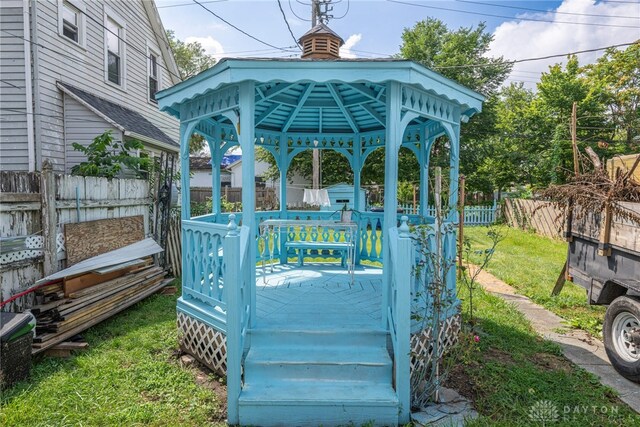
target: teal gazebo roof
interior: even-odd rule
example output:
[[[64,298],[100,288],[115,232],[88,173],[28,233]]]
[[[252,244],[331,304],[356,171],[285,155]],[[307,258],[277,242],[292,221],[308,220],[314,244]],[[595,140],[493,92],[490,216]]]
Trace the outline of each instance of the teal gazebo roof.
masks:
[[[181,106],[190,101],[229,86],[245,81],[256,82],[255,119],[256,130],[295,133],[350,134],[384,130],[385,124],[386,82],[395,81],[404,83],[403,94],[403,104],[413,104],[416,109],[429,113],[440,120],[458,122],[459,118],[455,116],[456,110],[468,118],[481,110],[483,96],[412,61],[391,59],[366,60],[354,59],[324,60],[298,59],[223,59],[212,68],[157,95],[162,109],[179,118]],[[423,116],[413,124],[422,124],[429,120]],[[229,100],[229,104],[235,104],[238,100]],[[210,106],[212,112],[216,110],[216,106]]]

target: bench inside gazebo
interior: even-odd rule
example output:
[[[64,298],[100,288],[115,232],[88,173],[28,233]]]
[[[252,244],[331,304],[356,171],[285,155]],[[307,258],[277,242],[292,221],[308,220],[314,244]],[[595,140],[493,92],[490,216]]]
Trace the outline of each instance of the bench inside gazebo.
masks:
[[[411,406],[412,353],[426,352],[424,332],[411,318],[417,284],[413,274],[417,251],[408,226],[427,223],[442,230],[443,261],[454,262],[456,250],[457,195],[460,123],[481,110],[482,96],[414,62],[403,60],[365,60],[315,59],[312,51],[301,59],[223,59],[212,68],[157,95],[161,109],[177,117],[181,122],[182,208],[182,295],[178,302],[178,323],[184,348],[208,366],[227,376],[228,423],[246,425],[335,425],[373,423],[378,426],[408,423]],[[346,223],[333,211],[287,211],[286,188],[288,167],[295,156],[308,149],[335,150],[346,156],[353,172],[354,216]],[[439,224],[427,214],[427,203],[422,203],[419,215],[397,215],[398,153],[401,146],[411,149],[420,163],[420,200],[428,200],[429,153],[436,137],[448,138],[449,162],[448,216]],[[212,213],[191,218],[189,195],[189,139],[194,132],[204,136],[212,151]],[[264,212],[255,210],[254,163],[256,146],[270,151],[280,169],[279,211]],[[382,146],[385,152],[384,213],[364,212],[359,196],[361,170],[367,156]],[[239,145],[242,150],[242,213],[221,212],[220,161],[227,149]],[[442,320],[453,334],[459,326],[457,301],[447,309]],[[448,288],[455,290],[455,269],[450,268],[445,277]],[[337,37],[325,27],[313,36]],[[323,43],[303,43],[306,49],[315,49]],[[434,237],[428,241],[435,252]]]

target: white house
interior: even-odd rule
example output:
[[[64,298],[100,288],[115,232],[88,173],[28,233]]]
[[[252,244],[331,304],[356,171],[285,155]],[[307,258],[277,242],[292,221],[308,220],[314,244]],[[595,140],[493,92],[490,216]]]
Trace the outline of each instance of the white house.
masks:
[[[100,0],[43,0],[39,1],[1,0],[0,8],[0,170],[32,171],[39,169],[44,159],[49,159],[57,172],[69,172],[71,167],[83,160],[83,156],[72,148],[73,141],[87,146],[97,136],[110,129],[117,140],[133,138],[142,141],[149,156],[162,151],[177,152],[179,131],[178,121],[158,109],[154,93],[181,81],[155,3],[151,0],[110,1]]]
[[[303,202],[304,188],[311,188],[311,181],[298,174],[295,174],[287,180],[287,204],[291,206],[301,206]],[[231,177],[231,187],[242,187],[242,160],[241,158],[228,166],[227,169],[230,173]],[[255,166],[255,176],[261,178],[269,168],[271,164],[261,161],[256,161]],[[280,179],[274,180],[265,180],[265,185],[274,189],[277,196],[280,184]]]
[[[191,175],[190,178],[190,187],[203,188],[212,188],[212,172],[211,157],[194,157],[189,158],[190,170]],[[231,174],[224,165],[224,160],[223,162],[220,175],[222,186],[226,186],[231,185]]]

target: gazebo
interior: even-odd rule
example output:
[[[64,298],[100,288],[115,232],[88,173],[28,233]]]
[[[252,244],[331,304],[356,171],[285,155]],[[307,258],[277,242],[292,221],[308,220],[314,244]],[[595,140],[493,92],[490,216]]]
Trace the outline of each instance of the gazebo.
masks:
[[[434,225],[442,230],[443,258],[455,260],[459,160],[460,124],[481,110],[484,97],[412,61],[391,59],[368,60],[336,58],[339,37],[323,26],[301,39],[305,52],[302,59],[223,59],[210,69],[157,94],[160,108],[180,120],[182,203],[182,294],[177,307],[183,348],[216,371],[227,376],[228,423],[246,425],[335,425],[373,421],[375,425],[393,425],[409,422],[410,402],[411,351],[425,351],[423,333],[411,321],[412,294],[416,287],[412,272],[417,259],[414,242],[409,231],[409,224],[434,224],[434,218],[427,215],[429,156],[433,142],[440,136],[448,137],[449,164],[448,215],[445,222]],[[337,231],[339,221],[328,211],[293,211],[287,209],[287,172],[293,157],[308,149],[335,150],[345,155],[353,171],[354,209],[358,214],[350,221],[350,231]],[[191,218],[189,191],[189,139],[194,132],[205,137],[212,155],[212,213]],[[279,211],[255,211],[254,168],[256,146],[270,151],[280,171]],[[402,146],[414,152],[420,165],[420,214],[402,217],[397,214],[398,154]],[[382,146],[385,154],[384,213],[364,212],[360,200],[360,174],[367,156]],[[242,212],[221,212],[220,159],[233,145],[242,147]],[[323,263],[340,256],[338,243],[351,242],[355,265],[352,280],[342,266]],[[285,227],[268,234],[260,225],[270,220],[284,221]],[[455,330],[459,317],[454,303],[443,322]],[[455,289],[455,269],[448,270],[446,279],[448,288]],[[296,254],[313,259],[301,266],[291,260]],[[290,242],[317,243],[297,252]],[[326,59],[317,59],[324,49]]]

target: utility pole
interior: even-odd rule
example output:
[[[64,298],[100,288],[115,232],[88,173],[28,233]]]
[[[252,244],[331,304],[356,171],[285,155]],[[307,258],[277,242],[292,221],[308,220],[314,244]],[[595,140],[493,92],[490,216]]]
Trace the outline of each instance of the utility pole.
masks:
[[[312,188],[316,190],[320,188],[320,181],[321,167],[320,154],[319,150],[316,148],[312,150]],[[316,26],[318,22],[318,16],[321,16],[320,20],[322,23],[322,17],[320,9],[320,0],[311,0],[311,22],[312,28]]]
[[[577,142],[577,102],[574,101],[572,106],[571,125],[571,135],[573,155],[574,167],[574,172],[576,177],[578,177],[580,172]]]
[[[318,0],[311,0],[311,13],[312,11],[311,22],[312,28],[316,26],[317,24],[318,4]]]

